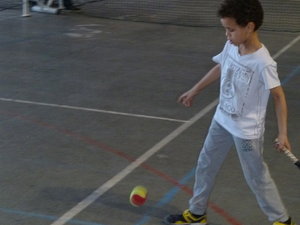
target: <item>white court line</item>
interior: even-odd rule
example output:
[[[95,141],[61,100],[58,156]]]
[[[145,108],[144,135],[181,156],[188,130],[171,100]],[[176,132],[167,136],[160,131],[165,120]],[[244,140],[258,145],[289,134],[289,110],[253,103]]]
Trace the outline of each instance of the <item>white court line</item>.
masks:
[[[50,225],[62,225],[66,223],[91,204],[102,195],[118,183],[143,163],[178,136],[197,121],[204,116],[216,106],[219,100],[217,99],[211,103],[193,117],[187,122],[183,124],[176,129],[147,151],[121,171],[105,183],[84,199],[54,222]]]
[[[297,42],[300,40],[300,35],[297,37],[284,47],[271,57],[275,58],[274,59],[278,58],[279,56],[291,47]]]
[[[193,117],[187,122],[181,125],[176,129],[147,151],[121,171],[109,180],[107,181],[92,193],[72,208],[51,224],[52,225],[63,225],[73,218],[96,200],[111,188],[113,187],[143,163],[178,136],[183,132],[213,109],[218,103],[218,99],[216,99],[208,105],[202,110]],[[299,40],[300,40],[300,35],[286,46],[290,47],[283,47],[284,51],[280,50],[278,53],[273,56],[274,59],[279,57],[283,53]]]
[[[152,116],[137,114],[120,112],[105,110],[96,109],[90,108],[73,106],[56,104],[49,103],[37,102],[25,100],[14,99],[4,98],[0,98],[0,101],[12,102],[26,104],[36,105],[52,107],[68,109],[77,110],[94,112],[101,113],[112,114],[126,116],[143,118],[150,119],[162,120],[174,122],[178,122],[182,123],[189,122],[186,120],[182,120],[170,118],[162,117]]]

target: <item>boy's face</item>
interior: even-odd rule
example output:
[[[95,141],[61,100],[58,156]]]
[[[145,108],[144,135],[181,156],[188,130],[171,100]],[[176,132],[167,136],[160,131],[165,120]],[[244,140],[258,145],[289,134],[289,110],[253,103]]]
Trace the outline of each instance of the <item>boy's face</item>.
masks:
[[[251,24],[250,26],[250,22],[247,26],[244,27],[237,24],[235,19],[230,17],[223,17],[225,18],[221,18],[221,22],[224,28],[225,28],[226,34],[227,39],[233,44],[237,46],[238,46],[244,43],[248,40],[249,37],[251,32],[253,32],[253,28]]]

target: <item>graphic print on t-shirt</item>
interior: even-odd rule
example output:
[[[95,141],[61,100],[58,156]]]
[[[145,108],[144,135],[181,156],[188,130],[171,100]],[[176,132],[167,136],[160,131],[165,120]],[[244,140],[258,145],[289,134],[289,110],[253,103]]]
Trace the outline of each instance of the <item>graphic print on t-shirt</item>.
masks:
[[[245,102],[247,96],[249,91],[249,89],[254,72],[250,69],[238,63],[233,59],[229,56],[228,56],[226,64],[222,73],[221,88],[220,104],[220,108],[227,113],[233,115],[238,116],[242,115]]]

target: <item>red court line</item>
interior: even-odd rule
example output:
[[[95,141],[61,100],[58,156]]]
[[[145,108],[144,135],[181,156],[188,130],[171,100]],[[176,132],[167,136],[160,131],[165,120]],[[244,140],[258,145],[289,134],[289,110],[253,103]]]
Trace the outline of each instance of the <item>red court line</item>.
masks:
[[[83,142],[87,144],[101,149],[114,154],[131,162],[135,161],[136,159],[123,152],[115,149],[103,143],[89,137],[81,135],[72,131],[58,127],[49,123],[29,118],[25,116],[0,110],[1,114],[2,114],[19,119],[30,122],[49,129],[54,130],[67,136],[72,137]],[[194,194],[193,193],[192,189],[185,185],[180,184],[177,180],[166,174],[145,163],[141,163],[141,167],[169,182],[178,187],[183,191],[190,195]],[[232,225],[241,225],[243,224],[233,217],[223,209],[210,201],[209,206],[213,211],[221,216],[228,222]]]

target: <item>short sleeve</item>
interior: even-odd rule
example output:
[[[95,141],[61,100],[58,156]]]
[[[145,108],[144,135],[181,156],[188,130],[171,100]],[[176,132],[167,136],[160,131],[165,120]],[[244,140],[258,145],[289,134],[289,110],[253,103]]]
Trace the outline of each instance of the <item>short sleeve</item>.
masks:
[[[264,82],[265,88],[266,89],[271,89],[281,85],[278,75],[277,71],[277,67],[275,63],[274,65],[269,65],[265,67],[262,71],[262,77]]]
[[[222,60],[222,52],[212,58],[212,60],[216,63],[221,64]]]
[[[226,55],[227,50],[230,43],[231,42],[227,41],[222,51],[223,52],[221,52],[217,55],[213,57],[212,58],[212,59],[215,63],[222,64],[223,58],[224,60],[224,55]]]

